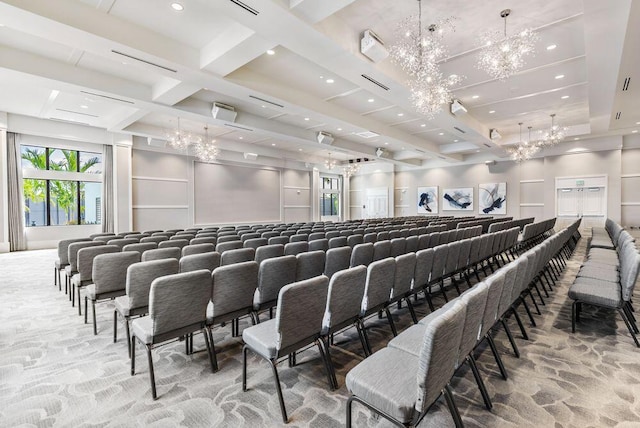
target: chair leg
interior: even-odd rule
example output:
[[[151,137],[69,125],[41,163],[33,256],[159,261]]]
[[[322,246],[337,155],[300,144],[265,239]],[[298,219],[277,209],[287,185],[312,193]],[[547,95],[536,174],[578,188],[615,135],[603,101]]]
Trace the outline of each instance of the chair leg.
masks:
[[[486,336],[485,336],[488,342],[497,364],[500,372],[504,380],[508,380],[508,376],[503,362],[499,354],[496,346],[492,336],[491,337],[491,332],[488,332]]]
[[[632,337],[636,345],[636,346],[640,348],[640,343],[632,326],[627,318],[627,317],[622,309],[619,308],[617,309],[624,321],[628,329],[628,330]]]
[[[97,328],[96,313],[96,309],[95,304],[96,306],[96,301],[92,299],[92,304],[93,324],[93,329],[94,335],[97,335]],[[85,317],[87,311],[85,305]],[[86,299],[85,302],[86,304]]]
[[[441,279],[439,285],[440,283],[440,290],[444,298],[447,303],[449,302],[448,296],[446,294],[444,286],[444,281],[445,280]]]
[[[356,326],[359,332],[365,355],[365,357],[369,357],[372,353],[368,338],[364,324],[361,320],[357,320],[359,321],[356,321]]]
[[[125,318],[125,329],[128,348],[129,357],[132,358],[133,354],[133,352],[130,345],[131,341],[130,331],[129,324],[129,319],[127,318]]]
[[[284,424],[288,423],[288,419],[287,415],[284,401],[278,374],[276,366],[274,361],[269,360],[274,375],[279,402],[283,420]]]
[[[418,323],[418,320],[413,305],[410,300],[410,297],[406,297],[405,299],[407,303],[407,305],[409,309],[410,314],[415,325],[416,324]]]
[[[154,369],[152,355],[152,349],[150,345],[145,344],[146,346],[148,362],[149,365],[150,379],[152,394],[153,399],[155,400],[157,399],[157,395],[155,382]]]
[[[520,354],[517,345],[515,341],[508,325],[505,319],[502,319],[501,322],[504,328],[510,343],[514,351],[515,356],[520,359]]]
[[[328,383],[331,391],[335,390],[336,388],[334,383],[332,370],[329,362],[327,356],[327,352],[323,342],[322,338],[315,340],[324,363],[327,376]]]
[[[242,376],[242,388],[243,392],[247,391],[247,368],[246,370],[247,364],[247,356],[248,348],[245,344],[242,351],[243,355]]]
[[[577,309],[578,301],[574,301],[572,305],[572,315],[571,319],[572,325],[572,333],[575,333],[576,327],[576,323]]]
[[[481,377],[474,358],[471,354],[466,357],[466,359],[471,369],[477,384],[482,396],[485,406],[487,410],[492,410],[492,404],[484,383]]]
[[[135,376],[135,336],[133,336],[130,340],[129,344],[130,354],[131,365],[130,366],[131,372],[131,376]]]
[[[446,402],[454,421],[456,428],[463,428],[464,426],[460,415],[452,395],[449,384],[447,384],[442,392],[445,397]]]
[[[395,338],[397,335],[397,330],[395,326],[395,324],[390,312],[389,307],[385,308],[385,312],[393,335]]]
[[[78,286],[76,287],[75,287],[77,294],[78,312],[78,316],[82,315],[81,306],[81,288],[82,287]],[[85,307],[85,314],[86,312],[86,305]]]
[[[209,329],[205,327],[202,330],[204,336],[208,354],[210,361],[212,372],[214,373],[218,370],[217,363],[215,356],[215,352],[213,349],[213,340],[210,335],[211,333]]]
[[[531,325],[535,327],[536,325],[535,319],[534,319],[527,303],[525,299],[526,295],[522,297],[522,305],[524,306],[531,323]]]
[[[520,317],[515,308],[513,308],[513,314],[520,329],[524,340],[529,340],[529,338],[523,323]]]
[[[84,315],[84,323],[87,324],[88,320],[88,313],[87,308],[88,296],[85,296],[84,301],[85,308]],[[80,293],[78,289],[78,307],[80,310]]]
[[[352,426],[352,415],[351,413],[353,400],[353,396],[350,396],[347,402],[346,409],[346,428],[351,428]]]
[[[118,311],[114,310],[113,317],[113,343],[116,343],[117,341],[117,312]]]

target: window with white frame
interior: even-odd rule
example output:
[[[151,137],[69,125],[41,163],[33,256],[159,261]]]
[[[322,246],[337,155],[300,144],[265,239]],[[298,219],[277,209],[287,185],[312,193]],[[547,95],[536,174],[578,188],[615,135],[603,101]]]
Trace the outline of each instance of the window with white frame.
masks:
[[[339,177],[331,176],[320,176],[321,183],[320,194],[320,214],[321,218],[332,217],[340,217],[341,209],[341,180]]]

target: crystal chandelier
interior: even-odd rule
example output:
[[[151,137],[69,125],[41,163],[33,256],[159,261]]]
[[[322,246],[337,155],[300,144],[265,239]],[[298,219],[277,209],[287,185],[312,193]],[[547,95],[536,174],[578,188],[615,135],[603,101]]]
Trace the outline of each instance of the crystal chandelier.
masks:
[[[197,158],[202,161],[208,163],[212,162],[216,160],[219,153],[219,149],[215,144],[216,140],[209,138],[208,132],[208,128],[209,127],[205,126],[205,139],[198,139],[193,145],[194,151]]]
[[[345,177],[348,178],[352,176],[358,172],[360,168],[359,164],[349,160],[349,164],[344,167],[343,168]]]
[[[443,43],[443,29],[447,26],[453,29],[452,18],[447,18],[427,27],[428,32],[423,38],[422,13],[422,2],[418,0],[419,11],[417,16],[411,16],[405,19],[399,26],[398,42],[391,49],[392,60],[408,73],[411,78],[408,83],[411,94],[411,100],[417,111],[431,118],[442,110],[442,104],[446,104],[452,100],[451,88],[459,84],[463,78],[457,75],[443,76],[438,63],[446,58],[447,50]]]
[[[551,127],[542,134],[541,141],[542,145],[547,146],[553,146],[565,139],[567,128],[555,124],[555,118],[556,114],[551,114]]]
[[[180,119],[178,116],[177,123],[177,129],[173,131],[169,131],[166,136],[168,142],[171,147],[176,150],[181,151],[186,151],[191,143],[194,137],[189,133],[182,130],[180,126]]]
[[[336,165],[336,161],[331,159],[331,154],[329,151],[329,159],[326,159],[324,162],[325,168],[328,170],[333,170]]]
[[[531,144],[531,126],[528,127],[529,133],[529,141],[526,142],[522,140],[522,122],[519,123],[520,131],[520,138],[518,143],[516,147],[507,149],[508,152],[511,156],[512,160],[518,163],[531,159],[535,153],[540,149],[536,144]]]
[[[538,35],[530,29],[525,29],[511,36],[507,36],[506,26],[507,24],[507,18],[511,12],[510,8],[501,11],[500,15],[504,20],[504,33],[502,34],[498,31],[490,31],[484,34],[482,37],[484,47],[480,52],[478,59],[477,67],[485,71],[493,78],[503,80],[514,74],[525,65],[524,58],[529,54],[535,54],[534,46],[538,39]]]

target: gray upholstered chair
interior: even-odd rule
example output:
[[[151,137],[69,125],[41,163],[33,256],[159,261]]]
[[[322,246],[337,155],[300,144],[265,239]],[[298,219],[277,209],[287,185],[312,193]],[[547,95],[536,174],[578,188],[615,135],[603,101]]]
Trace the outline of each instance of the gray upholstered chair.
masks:
[[[219,252],[221,254],[229,250],[239,249],[243,248],[243,244],[240,240],[236,240],[224,242],[220,242],[220,240],[218,240],[215,251]]]
[[[221,253],[221,266],[250,261],[254,261],[255,257],[255,250],[252,248],[239,248],[225,251]]]
[[[269,245],[259,246],[255,251],[255,260],[259,265],[262,261],[270,258],[279,257],[285,255],[285,246],[281,244],[273,244]]]
[[[179,271],[182,273],[205,269],[209,270],[211,272],[221,265],[221,255],[215,251],[202,253],[186,255],[180,258],[179,263]]]
[[[419,240],[419,236],[415,235],[411,235],[413,236],[408,236],[405,241],[405,252],[408,253],[412,252],[417,253],[418,249]]]
[[[161,248],[149,250],[145,251],[142,255],[141,260],[142,262],[148,261],[172,258],[179,260],[181,256],[181,249],[176,247],[170,247],[168,248]]]
[[[202,236],[198,236],[195,238],[190,240],[189,243],[190,245],[209,244],[210,244],[214,245],[214,249],[217,243],[217,239],[216,237],[208,236],[200,237]]]
[[[237,234],[234,233],[233,235],[225,235],[219,234],[218,238],[217,239],[217,244],[229,242],[239,241],[242,242],[240,238]]]
[[[97,242],[101,242],[105,244],[109,241],[115,239],[120,239],[114,234],[106,234],[108,235],[98,236],[94,237],[96,238],[92,238],[92,240]]]
[[[354,248],[356,245],[364,243],[363,235],[359,234],[354,234],[347,237],[347,243],[350,247]]]
[[[77,254],[80,249],[90,247],[105,245],[105,241],[81,241],[69,243],[67,250],[67,255],[68,265],[64,266],[65,278],[65,293],[69,292],[69,300],[73,302],[75,295],[71,291],[71,278],[78,273],[77,258]]]
[[[363,243],[375,243],[377,240],[377,233],[371,232],[373,233],[365,233],[363,237]]]
[[[347,239],[347,237],[343,236],[336,236],[338,237],[330,238],[329,241],[329,247],[330,249],[348,246]]]
[[[318,250],[316,251],[304,252],[296,255],[296,281],[300,281],[312,278],[316,276],[323,275],[325,265],[326,255],[325,251]]]
[[[391,293],[394,284],[395,266],[395,259],[391,258],[384,259],[372,262],[368,267],[364,295],[362,301],[360,314],[362,326],[362,331],[367,347],[367,355],[371,354],[372,350],[364,324],[366,318],[380,311],[385,311],[393,336],[397,336],[397,331],[388,307]]]
[[[129,354],[131,356],[130,342],[130,321],[132,317],[136,317],[144,315],[148,313],[149,292],[153,280],[160,277],[179,273],[179,264],[177,259],[171,258],[167,258],[136,263],[128,267],[125,282],[125,295],[116,297],[114,303],[114,326],[117,322],[118,313],[124,320],[127,343]],[[117,340],[117,329],[114,327],[114,336],[113,338],[114,344]]]
[[[430,242],[431,240],[431,235],[429,234],[423,234],[418,236],[418,251],[426,249],[431,248]]]
[[[306,241],[294,241],[287,243],[284,247],[284,255],[292,255],[294,256],[300,253],[309,251],[309,243]]]
[[[82,315],[81,307],[80,290],[93,282],[93,261],[96,256],[100,254],[105,254],[119,252],[121,249],[114,245],[99,245],[99,246],[80,248],[77,254],[77,261],[78,273],[71,278],[71,283],[72,305],[75,304],[75,297],[77,292],[78,306],[78,315]]]
[[[153,235],[155,236],[144,237],[140,239],[140,243],[154,243],[158,244],[169,239],[165,236],[157,236]]]
[[[413,280],[415,272],[417,257],[415,253],[407,253],[395,257],[396,265],[393,287],[391,294],[390,303],[399,303],[404,300],[407,304],[411,316],[414,323],[418,322],[413,305],[409,297],[414,294],[412,288]]]
[[[354,267],[360,265],[367,266],[373,261],[374,251],[374,243],[363,243],[353,246],[352,250],[350,262],[350,267]],[[358,235],[351,235],[354,236],[360,236]]]
[[[266,309],[270,309],[270,315],[276,303],[280,289],[286,285],[295,282],[297,261],[295,256],[292,255],[284,256],[265,260],[259,265],[258,286],[254,294],[253,307],[253,317],[256,324],[260,322],[259,316],[259,312]]]
[[[211,243],[201,243],[199,244],[190,244],[183,247],[181,253],[183,257],[185,256],[210,252],[215,252],[215,245]]]
[[[95,240],[95,238],[102,237],[115,237],[116,235],[115,233],[109,232],[102,232],[100,233],[96,233],[89,235],[89,237],[88,239],[84,238],[81,239],[83,240]]]
[[[183,247],[189,245],[189,240],[185,239],[169,239],[171,240],[161,242],[157,245],[159,249],[175,247],[175,248],[179,248],[181,251]]]
[[[96,256],[93,260],[93,282],[86,287],[84,304],[85,318],[85,324],[87,323],[88,301],[90,299],[92,304],[93,324],[93,334],[97,336],[96,308],[96,303],[100,301],[111,300],[126,294],[126,279],[128,267],[135,263],[140,262],[141,254],[137,251],[125,251],[108,254],[101,254]]]
[[[417,426],[435,401],[443,394],[457,427],[463,427],[462,421],[452,396],[449,384],[455,370],[455,364],[461,340],[465,316],[465,307],[461,302],[457,302],[452,309],[443,312],[429,323],[424,334],[419,356],[391,347],[384,348],[363,361],[348,372],[346,379],[346,385],[351,394],[347,402],[346,417],[346,428],[352,428],[352,402],[358,402],[388,420],[399,426]]]
[[[324,275],[330,278],[337,272],[341,270],[348,269],[350,265],[350,260],[352,251],[351,247],[345,246],[347,247],[342,247],[330,249],[326,251],[326,259],[325,264]]]
[[[295,362],[295,351],[315,342],[324,361],[330,386],[333,386],[324,349],[320,339],[320,328],[326,304],[329,279],[323,275],[314,278],[288,285],[282,288],[278,294],[277,309],[275,319],[245,329],[242,336],[245,344],[243,348],[243,391],[247,391],[247,352],[250,350],[270,363],[275,379],[277,393],[283,420],[286,424],[288,419],[276,365],[279,358],[288,354],[290,363]]]
[[[328,239],[324,238],[319,238],[321,239],[317,239],[310,241],[309,242],[309,251],[313,251],[320,250],[325,251],[329,250],[329,244]]]
[[[113,245],[118,247],[121,252],[122,248],[127,245],[137,243],[139,242],[139,239],[131,238],[119,238],[117,239],[112,239],[108,241],[107,240],[107,245]]]
[[[406,250],[406,238],[400,237],[396,238],[394,238],[390,240],[391,247],[390,248],[390,252],[389,256],[392,257],[396,257],[400,255],[405,254]]]
[[[382,231],[377,233],[376,242],[383,241],[387,241],[390,239],[389,234],[390,233],[386,231]]]
[[[325,237],[325,232],[319,231],[318,232],[314,232],[310,233],[308,237],[308,241],[310,242],[317,239],[324,239]]]
[[[308,242],[308,234],[303,233],[300,233],[290,236],[290,243],[299,242]]]
[[[131,375],[135,375],[135,344],[136,340],[145,345],[148,359],[152,394],[153,400],[157,398],[152,355],[152,349],[170,340],[190,334],[197,331],[202,331],[205,339],[210,360],[212,371],[215,370],[206,324],[206,311],[211,295],[211,276],[209,271],[205,270],[170,275],[155,279],[152,284],[149,295],[149,315],[133,320],[132,324],[131,351]]]
[[[390,257],[391,251],[391,244],[389,240],[378,240],[374,245],[374,256],[373,260],[376,261],[384,259]]]
[[[241,240],[243,243],[248,240],[250,239],[261,238],[261,234],[259,233],[255,233],[249,232],[243,233],[239,232],[238,235],[239,235]]]
[[[78,238],[74,239],[67,239],[59,241],[57,247],[57,253],[58,257],[54,263],[54,285],[58,286],[60,291],[62,289],[60,272],[65,269],[65,267],[69,265],[69,256],[68,249],[70,244],[80,242],[91,242],[91,239],[87,238]]]
[[[478,335],[479,339],[478,343],[487,340],[498,367],[503,378],[506,380],[508,376],[506,370],[496,346],[491,333],[493,328],[499,320],[498,312],[498,308],[503,290],[505,279],[505,267],[485,279],[488,289],[487,300],[480,330]]]
[[[123,252],[132,251],[136,251],[141,254],[145,251],[158,248],[157,247],[157,243],[153,242],[147,242],[143,243],[137,243],[125,245],[122,249]]]
[[[325,232],[325,238],[328,240],[335,238],[340,236],[340,232],[336,230],[330,230]]]
[[[288,243],[289,243],[289,237],[287,236],[274,236],[276,237],[272,237],[268,238],[268,245],[279,244],[284,245]]]
[[[259,247],[263,246],[268,245],[268,239],[266,238],[252,238],[254,239],[249,239],[245,241],[244,240],[243,247],[246,248],[251,248],[256,249]]]

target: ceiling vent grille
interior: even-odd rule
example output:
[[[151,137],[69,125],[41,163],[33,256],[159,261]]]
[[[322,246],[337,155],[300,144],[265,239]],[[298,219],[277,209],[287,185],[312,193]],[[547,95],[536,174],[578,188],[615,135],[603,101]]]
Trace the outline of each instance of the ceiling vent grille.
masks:
[[[485,147],[486,146],[487,148],[491,148],[492,146],[486,143],[483,143]]]
[[[225,123],[222,125],[229,127],[243,130],[253,132],[253,129],[237,125],[226,123]]]
[[[233,3],[248,12],[256,16],[260,13],[258,11],[252,7],[243,2],[239,0],[229,0]]]
[[[249,97],[259,101],[263,102],[276,106],[280,108],[284,108],[284,106],[278,103],[261,98],[253,95],[249,95]]]
[[[89,95],[108,99],[122,102],[130,104],[135,104],[134,102],[127,100],[110,96],[100,94],[82,90],[79,92]]]
[[[175,73],[177,73],[177,70],[158,64],[144,59],[140,58],[115,50],[111,50],[112,53],[137,61],[141,62],[148,65],[168,71]]]
[[[626,77],[624,81],[622,91],[627,91],[629,88],[631,78],[630,77]]]
[[[617,112],[615,118],[615,120],[619,120],[621,117],[621,112]]]
[[[463,134],[467,132],[458,127],[454,126],[454,130],[455,129],[461,133],[463,133]]]
[[[362,132],[356,133],[354,134],[361,137],[367,139],[377,137],[380,135],[376,133],[371,131],[364,131]]]
[[[371,77],[365,74],[361,74],[362,77],[370,82],[387,91],[390,89],[389,87],[385,85]]]
[[[57,112],[58,111],[75,114],[89,117],[98,118],[100,116],[91,114],[80,112],[64,109],[56,108]]]

